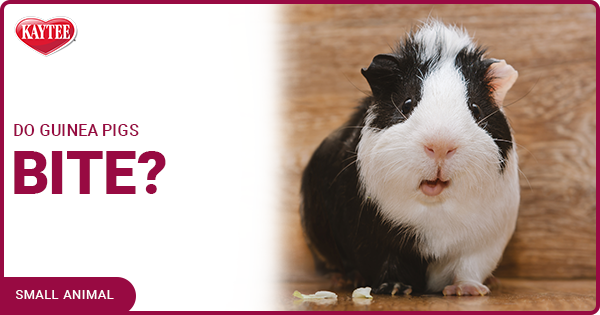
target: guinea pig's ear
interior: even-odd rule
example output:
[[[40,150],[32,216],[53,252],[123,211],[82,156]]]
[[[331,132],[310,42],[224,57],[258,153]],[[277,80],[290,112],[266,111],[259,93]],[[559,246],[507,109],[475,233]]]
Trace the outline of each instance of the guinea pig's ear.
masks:
[[[398,60],[393,54],[379,54],[373,58],[373,60],[369,67],[361,69],[361,73],[367,80],[375,97],[380,98],[385,92],[389,93],[393,87],[397,82],[397,74],[399,69]]]
[[[488,71],[488,75],[491,79],[490,83],[494,91],[493,96],[497,105],[501,110],[503,103],[504,99],[509,89],[512,87],[518,76],[518,72],[504,60],[490,59],[493,63],[489,66]]]

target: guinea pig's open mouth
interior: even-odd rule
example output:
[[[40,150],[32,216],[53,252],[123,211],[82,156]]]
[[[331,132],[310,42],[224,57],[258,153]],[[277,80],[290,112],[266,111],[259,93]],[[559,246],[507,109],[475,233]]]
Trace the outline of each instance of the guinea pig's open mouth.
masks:
[[[432,181],[427,180],[423,180],[420,185],[420,188],[423,193],[428,196],[436,196],[440,194],[450,183],[450,180],[446,181],[443,181],[438,178]]]

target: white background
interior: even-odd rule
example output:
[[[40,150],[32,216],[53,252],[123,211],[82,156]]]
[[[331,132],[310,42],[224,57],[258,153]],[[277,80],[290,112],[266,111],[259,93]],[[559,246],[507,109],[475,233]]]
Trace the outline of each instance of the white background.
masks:
[[[275,306],[271,294],[276,267],[274,175],[276,171],[275,146],[276,68],[274,5],[11,5],[5,8],[4,191],[5,276],[115,276],[127,278],[136,288],[137,299],[133,310],[236,310],[269,309]],[[138,164],[133,160],[120,160],[117,166],[133,168],[134,177],[119,178],[118,185],[137,185],[136,195],[106,195],[105,159],[91,161],[91,195],[79,195],[79,160],[66,160],[66,151],[105,151],[117,150],[143,152],[151,150],[161,152],[166,158],[166,165],[155,181],[159,191],[152,196],[145,192],[147,173],[154,163]],[[51,151],[63,151],[63,195],[52,195],[50,187],[38,195],[14,195],[14,151],[41,151],[49,161],[45,172],[50,183]],[[15,34],[15,26],[23,17],[36,17],[46,20],[60,16],[71,18],[78,30],[76,41],[50,56],[44,56],[23,44]],[[39,125],[49,124],[138,124],[138,137],[44,137],[39,134]],[[35,125],[37,135],[14,137],[14,123]],[[32,185],[36,180],[28,178],[27,184]]]

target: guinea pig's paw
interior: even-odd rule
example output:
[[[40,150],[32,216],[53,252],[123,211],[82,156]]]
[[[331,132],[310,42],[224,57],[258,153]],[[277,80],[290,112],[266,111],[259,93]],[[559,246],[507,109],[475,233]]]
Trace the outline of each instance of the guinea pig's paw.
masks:
[[[399,295],[410,295],[412,292],[412,287],[399,282],[384,282],[386,283],[382,283],[379,287],[374,290],[373,291],[374,294],[391,294],[392,296]]]
[[[462,281],[456,283],[452,285],[449,285],[444,288],[443,293],[445,296],[450,295],[454,295],[461,296],[468,295],[475,296],[479,295],[483,296],[491,293],[488,287],[480,283],[473,281]]]

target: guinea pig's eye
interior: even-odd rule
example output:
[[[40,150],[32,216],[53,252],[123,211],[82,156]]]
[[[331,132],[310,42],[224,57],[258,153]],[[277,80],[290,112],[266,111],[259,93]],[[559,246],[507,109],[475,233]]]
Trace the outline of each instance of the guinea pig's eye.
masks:
[[[410,114],[414,107],[412,100],[412,99],[408,98],[403,104],[401,109],[403,114],[407,116]]]
[[[473,115],[477,122],[477,123],[481,122],[479,121],[485,117],[483,111],[479,106],[475,104],[471,104],[470,107],[470,109]]]

